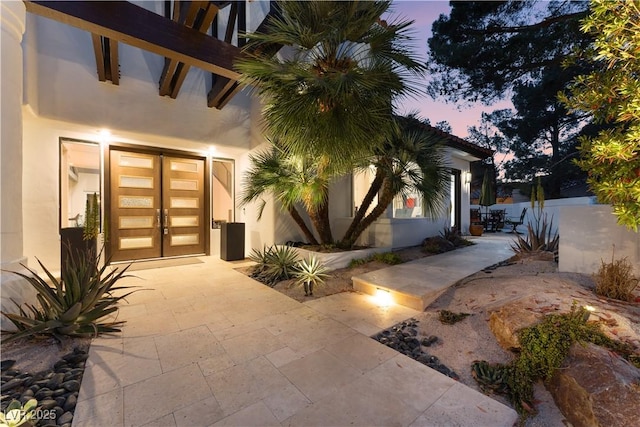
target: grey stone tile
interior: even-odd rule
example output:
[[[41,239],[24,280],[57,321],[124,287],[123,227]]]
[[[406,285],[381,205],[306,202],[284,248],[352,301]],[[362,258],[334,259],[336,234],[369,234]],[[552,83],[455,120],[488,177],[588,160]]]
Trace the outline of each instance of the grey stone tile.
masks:
[[[503,427],[511,427],[517,422],[518,418],[516,411],[488,397],[457,382],[448,391],[413,422],[411,426],[415,427],[427,425],[441,425],[467,427],[482,427],[486,426]]]
[[[273,335],[267,329],[259,329],[254,331],[222,341],[221,345],[232,360],[236,363],[241,363],[255,358],[259,356],[265,355],[284,347],[285,345],[280,342],[279,338]]]
[[[205,377],[217,401],[226,414],[230,414],[247,407],[290,385],[286,377],[282,374],[267,360],[263,356]]]
[[[224,350],[210,330],[205,326],[200,326],[169,334],[158,336],[154,338],[163,372],[167,372],[174,369],[194,363],[200,362],[215,356],[223,354]]]
[[[280,370],[301,392],[313,402],[317,402],[327,395],[334,393],[342,387],[347,384],[354,381],[362,376],[361,371],[351,366],[325,350],[319,350],[301,359],[296,360],[281,367]]]
[[[222,419],[226,416],[218,403],[213,396],[194,403],[182,409],[177,410],[173,414],[175,421],[177,427],[185,427],[208,426]]]
[[[234,427],[238,426],[249,427],[264,427],[279,426],[281,425],[263,402],[258,402],[212,425],[217,427],[228,426]]]
[[[159,417],[186,407],[196,401],[202,400],[213,396],[197,364],[192,364],[131,385],[124,388],[124,415],[125,425],[140,425],[149,421],[150,416]]]
[[[405,402],[409,402],[411,406],[421,413],[435,402],[457,382],[403,355],[396,355],[364,375],[382,389],[392,390],[395,397]]]

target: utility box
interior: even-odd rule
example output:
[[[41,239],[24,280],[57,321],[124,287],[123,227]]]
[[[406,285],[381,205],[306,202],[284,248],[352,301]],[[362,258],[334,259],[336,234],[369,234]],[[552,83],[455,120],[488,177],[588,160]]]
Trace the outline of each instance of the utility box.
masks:
[[[220,258],[226,261],[243,260],[245,257],[245,223],[221,223],[221,236],[220,240],[221,244],[220,251]]]

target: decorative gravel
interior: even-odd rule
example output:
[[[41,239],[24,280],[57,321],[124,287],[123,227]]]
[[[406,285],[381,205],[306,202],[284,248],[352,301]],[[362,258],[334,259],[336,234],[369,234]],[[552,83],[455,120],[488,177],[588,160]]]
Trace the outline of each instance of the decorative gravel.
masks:
[[[454,379],[459,380],[458,375],[452,370],[440,362],[438,358],[430,354],[424,350],[437,342],[438,338],[435,336],[418,337],[418,325],[419,321],[415,318],[411,318],[382,331],[372,337],[372,338],[405,355],[445,375]]]
[[[35,411],[34,426],[58,426],[71,427],[81,382],[88,353],[76,347],[72,352],[65,355],[49,369],[35,373],[24,372],[13,368],[16,360],[3,360],[1,364],[1,402],[0,409],[4,412],[11,401],[16,400],[23,404],[31,399],[35,399],[39,402]]]

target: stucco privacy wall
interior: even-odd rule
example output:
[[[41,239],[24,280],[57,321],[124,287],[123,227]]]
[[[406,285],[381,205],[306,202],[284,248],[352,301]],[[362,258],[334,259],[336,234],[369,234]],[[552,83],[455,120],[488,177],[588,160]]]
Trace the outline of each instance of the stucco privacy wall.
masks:
[[[565,206],[560,208],[559,228],[561,233],[559,253],[559,270],[565,272],[578,272],[588,274],[594,273],[599,269],[602,259],[606,262],[611,262],[612,251],[615,244],[615,259],[626,257],[633,267],[635,275],[640,277],[640,233],[634,232],[616,224],[616,217],[613,215],[611,205],[592,205],[590,206]]]

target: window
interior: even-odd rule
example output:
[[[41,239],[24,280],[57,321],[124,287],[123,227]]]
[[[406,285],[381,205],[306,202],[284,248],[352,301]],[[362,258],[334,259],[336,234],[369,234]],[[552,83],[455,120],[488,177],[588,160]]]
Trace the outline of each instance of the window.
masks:
[[[98,201],[101,201],[101,190],[100,179],[101,175],[100,162],[100,144],[69,139],[60,139],[60,228],[77,227],[83,227],[85,220],[85,210],[87,202],[91,203],[92,195],[97,193]]]
[[[219,228],[223,222],[233,222],[235,218],[234,193],[234,170],[235,166],[233,160],[225,159],[212,159],[212,228]]]

